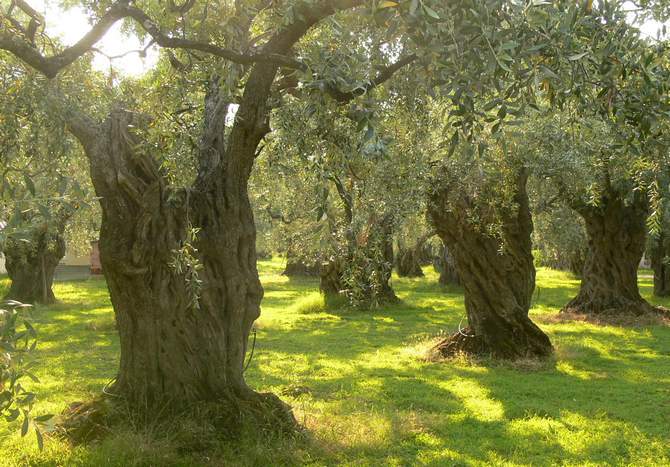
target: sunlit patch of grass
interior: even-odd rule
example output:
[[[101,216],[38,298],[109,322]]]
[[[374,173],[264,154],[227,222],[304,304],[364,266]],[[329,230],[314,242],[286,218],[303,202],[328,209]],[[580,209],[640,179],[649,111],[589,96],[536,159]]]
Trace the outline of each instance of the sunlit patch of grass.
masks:
[[[280,275],[284,260],[260,261],[259,269],[265,291],[254,354],[245,377],[255,389],[277,393],[294,408],[297,419],[309,429],[308,438],[263,440],[248,435],[235,444],[213,438],[205,440],[210,447],[202,453],[186,449],[200,432],[189,424],[160,433],[129,429],[116,432],[99,444],[75,447],[50,438],[40,454],[33,439],[19,439],[15,425],[0,428],[0,465],[330,465],[670,465],[670,328],[656,322],[632,327],[602,325],[581,320],[554,319],[561,307],[576,293],[579,281],[565,273],[540,268],[531,316],[550,337],[557,352],[551,360],[508,363],[460,359],[432,362],[423,357],[434,340],[457,329],[465,315],[461,288],[440,286],[431,267],[421,279],[393,278],[393,285],[403,302],[368,312],[341,309],[322,302],[316,278],[288,278]],[[32,310],[40,336],[37,361],[39,399],[35,413],[60,412],[72,401],[91,399],[113,376],[118,364],[118,339],[104,281],[93,279],[85,282],[61,283],[55,287],[61,304]],[[669,306],[670,299],[651,299],[651,279],[640,278],[642,294],[656,303]],[[8,283],[0,279],[0,289]]]
[[[318,292],[313,292],[298,299],[293,303],[293,308],[296,313],[305,314],[323,313],[327,311],[327,306],[324,298],[322,294]]]

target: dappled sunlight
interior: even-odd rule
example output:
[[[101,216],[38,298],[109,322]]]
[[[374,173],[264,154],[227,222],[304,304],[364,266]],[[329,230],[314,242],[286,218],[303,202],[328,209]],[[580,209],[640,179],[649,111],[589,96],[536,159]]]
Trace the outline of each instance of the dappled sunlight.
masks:
[[[472,417],[484,421],[496,421],[504,418],[504,407],[500,402],[491,398],[489,391],[476,382],[471,380],[456,378],[440,383],[439,386],[451,392],[459,398],[464,407]]]
[[[465,316],[462,290],[438,286],[433,268],[426,268],[427,278],[393,280],[402,303],[367,312],[327,306],[318,292],[318,278],[293,280],[279,275],[284,268],[280,259],[258,263],[265,291],[254,354],[245,376],[252,388],[276,393],[293,407],[297,418],[309,428],[312,442],[300,448],[317,464],[407,465],[418,464],[516,465],[610,463],[649,465],[651,460],[662,465],[669,455],[667,402],[670,398],[670,330],[667,326],[622,327],[556,319],[560,306],[573,296],[579,283],[567,273],[538,269],[538,288],[531,316],[549,334],[557,353],[549,362],[524,365],[454,359],[430,363],[424,356],[437,337],[454,331]],[[104,281],[93,279],[84,282],[58,283],[55,290],[60,302],[52,307],[36,307],[31,313],[41,336],[36,357],[40,396],[36,413],[58,413],[71,401],[91,399],[112,379],[118,364],[118,339]],[[46,459],[91,459],[118,445],[137,450],[138,443],[147,443],[147,449],[163,449],[149,440],[126,434],[110,444],[74,451],[57,441],[48,441],[46,451],[40,454],[15,434],[0,441],[2,449]]]

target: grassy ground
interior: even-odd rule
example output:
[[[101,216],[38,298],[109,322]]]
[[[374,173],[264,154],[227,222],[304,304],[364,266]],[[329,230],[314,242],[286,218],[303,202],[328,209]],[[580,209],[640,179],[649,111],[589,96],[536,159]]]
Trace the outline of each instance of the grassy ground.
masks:
[[[556,348],[556,359],[543,365],[507,365],[458,361],[431,363],[421,360],[429,338],[457,327],[464,314],[461,290],[437,287],[432,268],[424,280],[395,279],[394,284],[404,303],[372,313],[336,312],[324,308],[313,280],[290,280],[279,275],[280,262],[261,262],[262,280],[266,290],[255,355],[246,377],[257,389],[282,394],[311,435],[306,439],[263,442],[248,438],[237,448],[223,442],[205,452],[189,453],[179,449],[180,432],[125,431],[94,445],[73,448],[58,440],[47,440],[44,452],[37,451],[33,438],[19,439],[14,427],[0,427],[0,465],[269,465],[292,464],[333,465],[670,465],[670,328],[661,326],[619,327],[556,320],[558,309],[574,294],[579,283],[564,273],[540,269],[532,316],[549,335]],[[114,374],[119,351],[108,297],[102,280],[58,284],[56,294],[63,302],[55,307],[36,309],[34,315],[41,338],[38,350],[40,386],[37,412],[60,412],[69,402],[94,397]],[[651,279],[643,277],[640,284],[645,297],[651,294]]]

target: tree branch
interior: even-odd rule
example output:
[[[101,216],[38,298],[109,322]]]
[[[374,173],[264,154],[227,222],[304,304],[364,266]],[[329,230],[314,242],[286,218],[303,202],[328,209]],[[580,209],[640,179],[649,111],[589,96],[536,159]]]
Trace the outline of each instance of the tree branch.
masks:
[[[306,69],[306,65],[295,59],[274,53],[242,53],[228,49],[222,48],[214,44],[195,41],[181,38],[171,37],[162,32],[158,26],[144,11],[128,5],[128,0],[120,0],[113,4],[87,34],[74,45],[51,57],[46,57],[33,47],[31,43],[7,31],[0,31],[0,48],[10,52],[49,78],[55,77],[60,71],[91,50],[94,46],[108,31],[115,23],[124,18],[133,18],[151,36],[154,42],[165,48],[177,48],[202,51],[236,63],[248,65],[260,62],[267,62],[279,66],[296,69]]]
[[[365,94],[389,80],[397,71],[417,60],[417,56],[414,54],[410,54],[391,65],[380,70],[376,77],[368,82],[365,86],[360,87],[348,92],[343,92],[336,87],[331,85],[325,86],[325,91],[335,100],[340,103],[347,103],[355,98]]]

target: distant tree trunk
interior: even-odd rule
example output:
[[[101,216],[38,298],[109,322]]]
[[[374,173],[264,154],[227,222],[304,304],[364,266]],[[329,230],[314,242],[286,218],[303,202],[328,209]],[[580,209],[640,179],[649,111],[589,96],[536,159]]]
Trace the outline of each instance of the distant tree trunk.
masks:
[[[627,204],[622,194],[609,188],[597,206],[577,206],[577,210],[585,222],[589,245],[583,271],[581,287],[578,295],[565,306],[562,311],[589,314],[601,314],[606,315],[628,313],[637,315],[656,310],[642,298],[639,292],[637,280],[637,271],[645,248],[646,238],[646,220],[648,213],[648,205],[646,197],[643,193],[635,193],[632,202]]]
[[[382,303],[394,303],[399,301],[391,285],[394,255],[393,246],[393,224],[391,215],[385,215],[377,226],[378,230],[374,235],[378,235],[379,247],[382,253],[382,261],[375,261],[375,265],[376,273],[380,279],[380,289],[376,292],[377,296],[375,299]]]
[[[407,248],[400,242],[398,242],[398,249],[395,260],[396,271],[400,277],[423,277],[424,275],[422,268],[422,265],[425,254],[424,249],[426,242],[435,232],[430,232],[418,238],[414,246]]]
[[[399,246],[395,261],[396,271],[400,277],[423,277],[424,275],[421,265],[421,251],[418,251],[415,247],[405,248]]]
[[[398,299],[390,283],[392,273],[393,257],[392,226],[389,216],[385,216],[381,221],[374,222],[370,227],[365,240],[355,240],[355,244],[350,247],[347,258],[333,257],[322,265],[320,276],[320,289],[327,297],[331,296],[346,295],[352,304],[365,308],[373,308],[380,304],[397,302]]]
[[[452,255],[447,247],[443,245],[441,249],[440,255],[433,259],[433,266],[435,271],[439,273],[439,283],[442,285],[461,285],[461,283],[456,265],[454,256]]]
[[[503,221],[504,251],[500,253],[501,241],[488,235],[478,226],[472,225],[467,216],[472,207],[471,200],[466,196],[450,199],[450,186],[438,189],[430,195],[428,211],[429,217],[439,236],[455,258],[465,294],[465,305],[469,326],[438,344],[435,349],[443,355],[448,356],[461,352],[490,356],[503,359],[513,359],[525,357],[543,357],[552,353],[552,346],[547,336],[529,319],[528,314],[535,283],[535,273],[531,248],[532,222],[526,190],[527,174],[521,173],[518,177],[514,201],[518,209],[500,212]]]
[[[657,238],[652,238],[649,250],[649,254],[654,276],[653,280],[654,288],[654,295],[660,297],[670,296],[670,266],[667,262],[670,256],[670,243],[666,237],[666,233],[662,231]]]
[[[372,217],[361,232],[354,232],[354,207],[353,198],[339,178],[334,175],[330,177],[335,185],[343,205],[346,230],[346,244],[341,255],[332,257],[322,265],[320,276],[320,290],[327,297],[346,295],[352,305],[364,308],[373,308],[380,304],[397,302],[398,298],[390,284],[393,265],[393,216],[387,213],[379,218]]]
[[[282,275],[290,277],[294,276],[317,277],[320,275],[320,261],[314,261],[308,262],[304,259],[296,255],[291,248],[288,248],[286,256],[286,265],[282,274]]]
[[[55,269],[65,254],[65,241],[63,236],[65,222],[61,223],[55,228],[50,229],[47,223],[34,227],[29,239],[8,239],[4,252],[6,260],[6,269],[11,281],[10,288],[4,299],[29,304],[39,303],[44,304],[50,304],[55,303],[56,299],[52,289]]]

